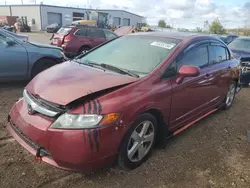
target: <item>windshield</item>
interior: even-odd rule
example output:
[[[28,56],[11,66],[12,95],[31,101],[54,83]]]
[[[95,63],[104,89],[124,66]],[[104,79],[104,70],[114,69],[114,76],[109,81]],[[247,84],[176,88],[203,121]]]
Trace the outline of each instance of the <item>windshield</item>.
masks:
[[[57,32],[57,34],[61,34],[66,35],[72,30],[72,28],[66,27],[61,27]]]
[[[237,39],[233,41],[228,45],[230,47],[228,48],[239,49],[245,49],[250,50],[250,39]]]
[[[106,64],[118,67],[119,68],[137,73],[141,76],[144,76],[148,74],[168,56],[173,50],[181,41],[176,39],[165,38],[144,36],[131,36],[127,35],[114,40],[91,52],[90,52],[77,61],[86,65],[89,62],[94,62],[100,64]]]

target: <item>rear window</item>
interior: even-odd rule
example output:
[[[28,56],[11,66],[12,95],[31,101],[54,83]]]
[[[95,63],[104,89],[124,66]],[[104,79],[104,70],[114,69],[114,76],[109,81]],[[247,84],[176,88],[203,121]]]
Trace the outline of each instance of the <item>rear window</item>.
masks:
[[[72,29],[73,28],[69,28],[64,27],[60,28],[57,32],[59,34],[67,35]]]
[[[105,35],[103,30],[94,28],[88,28],[86,34],[88,37],[95,38],[105,38]]]

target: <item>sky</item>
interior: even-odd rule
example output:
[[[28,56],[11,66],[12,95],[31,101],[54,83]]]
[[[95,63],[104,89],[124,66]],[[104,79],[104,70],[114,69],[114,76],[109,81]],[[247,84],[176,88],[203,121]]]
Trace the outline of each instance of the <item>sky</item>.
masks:
[[[112,9],[121,9],[129,11],[138,14],[147,18],[147,23],[151,25],[156,25],[160,19],[164,19],[166,23],[177,28],[186,28],[190,29],[198,27],[204,28],[204,22],[207,21],[211,23],[213,19],[219,18],[224,27],[229,28],[236,28],[240,27],[249,26],[250,28],[250,0],[27,0],[23,0],[23,4],[27,4],[40,3],[41,1],[45,4],[63,6],[68,6],[86,8],[93,7],[91,8]],[[5,4],[5,2],[8,4],[21,4],[22,0],[0,0],[0,4]]]

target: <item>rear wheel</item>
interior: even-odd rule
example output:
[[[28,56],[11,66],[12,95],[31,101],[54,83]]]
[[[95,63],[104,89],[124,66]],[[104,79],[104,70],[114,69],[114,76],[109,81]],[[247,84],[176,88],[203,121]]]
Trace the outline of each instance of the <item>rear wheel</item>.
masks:
[[[236,82],[232,82],[229,87],[224,103],[225,103],[224,109],[229,109],[232,105],[233,104],[236,92]]]
[[[89,46],[84,46],[80,48],[78,52],[78,56],[79,55],[88,51],[91,49]]]
[[[125,169],[134,169],[138,167],[144,162],[146,161],[150,154],[154,145],[157,131],[157,122],[155,118],[155,117],[150,114],[147,113],[147,114],[140,115],[134,123],[130,128],[124,138],[121,144],[119,151],[118,160],[119,166]]]
[[[41,72],[51,67],[56,64],[56,61],[51,59],[42,59],[38,61],[34,66],[32,70],[32,75],[31,73],[32,78],[33,78]]]

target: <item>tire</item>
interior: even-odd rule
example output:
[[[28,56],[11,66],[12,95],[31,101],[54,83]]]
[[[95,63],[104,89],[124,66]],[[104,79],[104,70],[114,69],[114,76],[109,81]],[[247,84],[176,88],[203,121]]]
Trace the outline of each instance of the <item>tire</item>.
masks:
[[[78,54],[79,56],[82,52],[86,51],[89,51],[91,48],[87,46],[83,46],[79,49]]]
[[[42,60],[38,60],[37,64],[36,62],[32,70],[32,72],[31,77],[33,78],[40,73],[45,70],[51,67],[56,64],[56,61],[55,61],[51,59],[40,59]]]
[[[136,120],[129,129],[125,135],[119,149],[118,158],[118,164],[121,168],[126,170],[130,170],[134,169],[138,167],[147,160],[151,153],[154,145],[155,143],[157,132],[157,122],[154,116],[148,113],[145,113],[137,118]],[[143,133],[143,126],[144,128],[148,127],[149,128],[145,131],[144,132],[146,134],[141,134]],[[148,142],[146,141],[147,139],[145,138],[148,138]],[[141,153],[141,157],[140,155],[139,153]]]
[[[233,104],[235,98],[236,90],[237,85],[236,82],[233,81],[229,86],[229,88],[224,101],[224,110],[226,110],[230,108]]]

